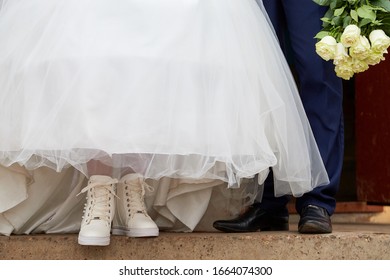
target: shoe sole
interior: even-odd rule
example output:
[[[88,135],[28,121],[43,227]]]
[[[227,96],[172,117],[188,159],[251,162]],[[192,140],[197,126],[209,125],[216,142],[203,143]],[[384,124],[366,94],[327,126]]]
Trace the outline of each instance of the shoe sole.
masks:
[[[323,234],[332,233],[332,229],[328,227],[321,226],[321,224],[314,222],[306,222],[306,223],[300,226],[298,230],[300,232],[298,233],[307,234]]]
[[[94,237],[80,236],[79,234],[78,240],[78,244],[86,246],[108,246],[110,243],[110,237]]]
[[[112,228],[112,234],[114,235],[118,235],[132,237],[155,237],[159,236],[159,229],[153,228],[137,228],[133,229],[122,227]]]

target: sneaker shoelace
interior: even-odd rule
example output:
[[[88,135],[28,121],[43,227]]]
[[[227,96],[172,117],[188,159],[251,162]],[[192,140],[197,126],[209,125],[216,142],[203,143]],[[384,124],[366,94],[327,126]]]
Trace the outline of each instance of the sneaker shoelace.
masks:
[[[103,220],[110,224],[111,218],[110,219],[111,211],[110,207],[111,199],[111,194],[115,195],[115,189],[112,185],[117,183],[117,179],[112,179],[114,180],[103,183],[101,182],[91,182],[84,188],[81,191],[78,195],[87,192],[87,203],[85,203],[83,212],[84,214],[82,218],[86,217],[86,223],[89,223],[93,220]]]
[[[145,189],[151,192],[155,189],[144,181],[141,182],[137,181],[132,181],[130,182],[126,181],[124,182],[125,186],[125,192],[127,207],[128,215],[129,217],[137,213],[147,215],[146,207],[144,201]]]

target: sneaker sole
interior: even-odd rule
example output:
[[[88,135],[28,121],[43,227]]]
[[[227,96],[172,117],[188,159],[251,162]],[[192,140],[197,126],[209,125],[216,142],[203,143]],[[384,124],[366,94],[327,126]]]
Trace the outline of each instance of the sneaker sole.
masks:
[[[108,246],[110,243],[110,237],[94,237],[80,236],[79,234],[78,240],[78,244],[86,246]]]
[[[112,234],[115,235],[121,235],[131,237],[154,237],[159,236],[159,229],[153,228],[138,228],[134,229],[124,228],[113,228],[112,230]]]

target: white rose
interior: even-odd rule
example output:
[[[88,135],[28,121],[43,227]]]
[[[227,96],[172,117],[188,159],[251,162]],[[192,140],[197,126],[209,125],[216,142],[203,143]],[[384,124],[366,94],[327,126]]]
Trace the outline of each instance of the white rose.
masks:
[[[368,63],[363,60],[355,59],[353,59],[353,61],[352,68],[355,73],[358,73],[366,71],[369,67]]]
[[[388,52],[386,50],[383,54],[382,52],[376,52],[372,50],[371,49],[369,56],[364,60],[366,61],[368,65],[375,65],[385,60],[384,53],[386,53]]]
[[[323,59],[327,61],[334,58],[337,43],[335,38],[331,36],[326,36],[323,38],[318,42],[315,44],[317,54]]]
[[[340,63],[342,63],[343,60],[348,59],[349,55],[348,56],[347,50],[342,43],[337,43],[336,48],[334,59],[334,64],[336,65]]]
[[[343,79],[348,80],[354,75],[354,72],[352,68],[352,58],[348,57],[350,58],[345,59],[335,66],[335,71],[337,76]]]
[[[377,29],[379,30],[375,30],[370,33],[369,38],[371,42],[372,49],[376,52],[382,52],[382,53],[389,48],[390,44],[390,39],[385,33],[383,30]]]
[[[356,44],[350,47],[349,53],[351,57],[361,60],[363,60],[369,56],[370,52],[370,48],[371,48],[369,40],[364,36],[359,36],[359,38]]]
[[[357,26],[352,24],[346,27],[343,32],[340,39],[342,44],[346,47],[350,47],[356,44],[358,40],[361,33],[361,29]]]

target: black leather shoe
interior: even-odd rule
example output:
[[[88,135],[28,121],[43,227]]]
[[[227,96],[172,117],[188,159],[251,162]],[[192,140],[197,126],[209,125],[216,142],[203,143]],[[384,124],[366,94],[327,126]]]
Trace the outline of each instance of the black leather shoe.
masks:
[[[244,232],[267,231],[285,231],[289,230],[289,218],[288,213],[286,209],[279,211],[272,211],[272,212],[261,209],[258,203],[255,203],[248,208],[246,212],[234,219],[228,220],[218,220],[213,223],[213,227],[221,231],[226,232]]]
[[[298,229],[299,233],[306,234],[317,234],[332,233],[332,226],[330,217],[328,213],[324,208],[313,205],[309,205],[304,207],[300,215],[300,219],[298,225]]]

